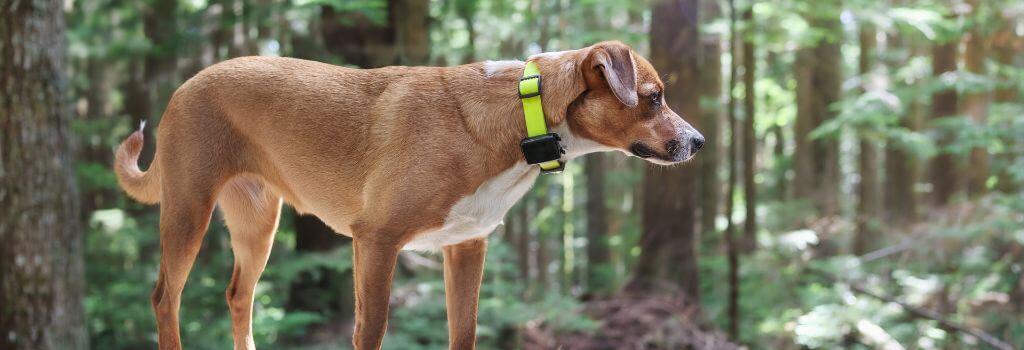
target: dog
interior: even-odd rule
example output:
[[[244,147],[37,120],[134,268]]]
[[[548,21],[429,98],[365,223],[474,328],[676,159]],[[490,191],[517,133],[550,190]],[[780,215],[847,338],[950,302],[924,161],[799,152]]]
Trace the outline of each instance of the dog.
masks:
[[[155,313],[161,349],[181,349],[178,320],[180,296],[216,206],[222,210],[236,261],[226,297],[230,309],[235,349],[255,349],[251,328],[254,288],[267,263],[283,202],[292,205],[297,212],[316,215],[337,232],[353,238],[356,309],[353,344],[356,349],[379,349],[386,330],[393,271],[401,249],[442,250],[450,348],[474,349],[478,298],[486,249],[485,237],[501,223],[504,215],[546,169],[523,157],[531,157],[526,130],[527,108],[543,109],[535,117],[558,134],[539,141],[548,161],[560,163],[587,153],[615,150],[663,165],[687,161],[704,145],[704,137],[664,102],[664,83],[650,63],[622,42],[602,42],[582,49],[538,54],[523,61],[489,61],[451,67],[395,67],[355,69],[290,58],[244,57],[211,65],[184,83],[170,99],[157,134],[155,158],[146,172],[137,165],[143,142],[142,126],[119,145],[114,166],[118,181],[129,196],[143,203],[160,204],[160,269],[151,301]],[[540,78],[523,76],[528,64],[536,65]],[[522,96],[536,78],[535,96]],[[537,97],[534,107],[526,107],[528,99]]]

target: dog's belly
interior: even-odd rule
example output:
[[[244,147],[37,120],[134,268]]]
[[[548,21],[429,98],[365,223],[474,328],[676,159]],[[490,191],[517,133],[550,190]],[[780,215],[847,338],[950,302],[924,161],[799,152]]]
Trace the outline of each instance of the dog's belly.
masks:
[[[481,184],[473,194],[462,198],[450,209],[443,225],[438,229],[421,233],[405,245],[404,249],[413,250],[438,250],[443,246],[451,245],[488,235],[501,223],[505,215],[518,200],[522,198],[535,181],[539,173],[537,166],[531,166],[523,162],[519,162],[503,172]]]

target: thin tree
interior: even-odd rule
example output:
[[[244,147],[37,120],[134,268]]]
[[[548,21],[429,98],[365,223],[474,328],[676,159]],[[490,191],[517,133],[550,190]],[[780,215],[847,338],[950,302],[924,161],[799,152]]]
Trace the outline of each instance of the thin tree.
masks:
[[[74,176],[71,116],[67,95],[64,1],[42,0],[0,5],[0,37],[5,38],[0,50],[0,140],[0,239],[0,349],[86,349],[88,345],[82,301],[84,297],[83,238],[79,217],[79,199]]]
[[[860,135],[859,150],[859,164],[860,182],[858,187],[857,224],[857,231],[853,243],[853,253],[859,255],[869,252],[876,247],[880,237],[875,221],[879,216],[880,203],[879,198],[879,192],[880,182],[878,170],[877,148],[874,141],[865,135]],[[868,82],[874,62],[873,58],[875,45],[875,31],[868,23],[862,23],[859,34],[860,53],[858,66],[861,77],[862,91],[868,92]]]
[[[884,165],[884,189],[883,193],[884,213],[887,222],[894,224],[905,224],[915,221],[917,214],[917,202],[914,188],[920,172],[920,159],[896,142],[890,140],[886,145]],[[921,131],[923,108],[920,98],[910,98],[905,114],[901,115],[900,127],[912,132]],[[904,35],[897,34],[888,41],[891,47],[904,47],[909,46],[910,53],[906,59],[899,59],[889,63],[891,69],[906,65],[911,57],[919,56],[921,51],[915,43]]]
[[[721,148],[722,143],[721,130],[722,106],[720,101],[722,92],[721,55],[721,37],[715,33],[701,32],[701,38],[702,42],[700,63],[701,69],[699,88],[701,92],[700,103],[702,111],[701,121],[702,131],[707,141],[701,151],[700,160],[702,169],[700,190],[701,214],[700,223],[702,236],[706,238],[716,237],[716,221],[722,194],[721,183],[719,176],[719,170],[722,154]],[[707,23],[719,17],[720,11],[718,1],[703,1],[703,10],[706,15],[701,19],[703,23]]]
[[[840,181],[838,140],[834,137],[820,137],[812,140],[810,133],[828,120],[833,119],[837,113],[830,106],[839,100],[842,75],[840,45],[842,33],[839,21],[840,7],[835,1],[820,1],[815,13],[806,15],[813,26],[823,34],[812,47],[798,49],[794,70],[797,86],[797,118],[794,132],[796,147],[794,156],[796,169],[793,186],[795,198],[810,200],[822,215],[830,216],[838,214],[839,206],[838,202]]]
[[[1024,36],[1016,35],[1013,30],[1011,18],[1003,18],[1004,24],[992,37],[992,49],[994,58],[1000,67],[1021,67],[1015,60],[1024,46]],[[1020,153],[1007,150],[997,158],[1002,165],[997,172],[996,190],[1005,193],[1012,193],[1020,190],[1020,183],[1014,181],[1011,171],[1014,160]],[[998,104],[1016,103],[1020,99],[1020,91],[1011,81],[1005,82],[994,92],[994,101]],[[1024,279],[1022,279],[1021,285],[1022,300],[1024,300]]]
[[[730,16],[730,29],[729,42],[730,58],[727,111],[728,126],[730,135],[729,139],[727,162],[728,181],[725,199],[726,228],[724,235],[728,265],[728,301],[729,333],[734,339],[739,337],[739,254],[737,244],[735,240],[735,225],[733,217],[738,170],[736,165],[739,142],[739,134],[736,115],[736,104],[735,90],[738,84],[738,62],[739,46],[737,25],[738,17],[735,0],[729,0]]]
[[[604,188],[605,158],[603,154],[598,153],[589,155],[585,159],[586,188],[587,192],[585,206],[586,212],[586,228],[587,242],[586,253],[587,257],[586,274],[587,292],[594,294],[600,294],[608,291],[614,280],[613,270],[611,264],[611,254],[608,239],[608,228],[607,217],[608,213],[605,203],[606,198]]]
[[[987,13],[980,7],[984,5],[978,0],[971,0],[967,2],[971,7],[971,14],[968,20],[973,24],[965,39],[965,51],[964,64],[967,71],[973,74],[984,76],[988,74],[987,62],[990,51],[990,41],[982,27],[985,18],[980,17]],[[969,165],[966,169],[967,192],[972,197],[984,194],[987,190],[987,183],[989,175],[990,161],[988,152],[985,147],[975,147],[970,150],[968,158]],[[988,112],[993,96],[992,91],[978,91],[965,94],[961,108],[961,114],[968,116],[973,124],[982,126],[986,124]]]
[[[935,205],[943,205],[948,203],[954,195],[962,193],[965,184],[963,180],[963,169],[959,157],[946,149],[953,141],[950,129],[941,131],[937,144],[940,148],[940,153],[931,162],[929,171],[932,188],[932,200]],[[957,68],[958,40],[949,40],[948,42],[937,44],[932,48],[933,66],[933,75],[938,78],[947,73],[955,72]],[[933,127],[936,121],[954,117],[958,112],[958,95],[956,90],[951,86],[936,92],[932,95],[931,118]]]
[[[753,15],[753,3],[750,3],[748,8],[744,11],[743,20],[745,26],[743,42],[744,89],[745,93],[744,100],[744,121],[742,129],[743,186],[744,190],[745,215],[744,228],[744,250],[748,252],[753,251],[756,247],[757,237],[756,212],[757,194],[755,181],[756,151],[755,118],[755,105],[756,99],[755,84],[756,72],[754,35],[756,28]]]

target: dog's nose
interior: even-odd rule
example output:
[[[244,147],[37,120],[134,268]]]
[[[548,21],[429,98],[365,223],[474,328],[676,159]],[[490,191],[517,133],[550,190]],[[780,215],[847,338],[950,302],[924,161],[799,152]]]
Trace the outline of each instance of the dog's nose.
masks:
[[[694,152],[701,149],[704,146],[705,142],[705,138],[700,134],[696,134],[696,135],[692,137],[691,141]]]

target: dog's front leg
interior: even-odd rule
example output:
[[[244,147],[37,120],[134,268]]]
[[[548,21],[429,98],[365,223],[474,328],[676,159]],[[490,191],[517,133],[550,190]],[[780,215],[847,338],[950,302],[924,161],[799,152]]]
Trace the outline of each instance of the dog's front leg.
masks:
[[[449,334],[450,349],[475,349],[475,338],[479,292],[483,271],[486,249],[486,240],[481,238],[443,247],[444,263],[444,275]]]
[[[356,237],[353,242],[354,250],[353,255],[355,286],[356,320],[353,341],[354,348],[358,350],[375,350],[380,348],[386,329],[389,310],[389,302],[394,269],[401,246],[390,242],[386,243],[369,239],[360,239]]]

